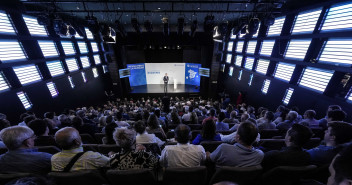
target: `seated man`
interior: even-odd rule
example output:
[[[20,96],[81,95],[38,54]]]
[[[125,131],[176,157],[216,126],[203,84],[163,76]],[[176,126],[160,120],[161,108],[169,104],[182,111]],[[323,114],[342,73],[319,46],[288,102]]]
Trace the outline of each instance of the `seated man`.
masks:
[[[164,145],[165,142],[161,141],[158,137],[155,136],[155,134],[148,134],[146,131],[146,126],[144,122],[142,121],[137,121],[134,125],[136,133],[137,131],[136,142],[137,144],[152,143],[157,143],[159,147],[163,145]]]
[[[302,149],[303,145],[309,141],[312,135],[312,131],[308,127],[298,124],[293,124],[291,128],[287,132],[285,138],[285,143],[287,147],[279,151],[275,150],[270,151],[266,153],[262,163],[264,170],[268,170],[278,166],[304,166],[310,164],[310,158],[309,154]]]
[[[296,123],[295,120],[297,119],[298,113],[295,111],[290,111],[286,117],[286,120],[283,122],[279,123],[276,127],[277,129],[282,130],[286,130],[290,129],[292,125]]]
[[[57,146],[57,145],[53,136],[49,136],[49,129],[47,121],[39,119],[36,119],[28,123],[28,127],[32,129],[37,137],[36,136],[35,142],[35,146]]]
[[[72,158],[78,154],[83,152],[82,143],[79,133],[75,128],[71,127],[65,127],[56,132],[55,137],[56,143],[61,147],[63,151],[53,155],[51,160],[52,164],[52,171],[64,171],[65,167],[68,165]],[[87,151],[80,157],[78,159],[73,165],[71,169],[68,169],[68,171],[74,171],[92,169],[97,169],[101,167],[106,167],[109,163],[109,158],[97,152]]]
[[[35,149],[33,149],[34,145],[35,135],[33,131],[30,128],[21,126],[14,126],[3,129],[0,133],[0,137],[6,146],[9,151],[7,153],[0,155],[0,173],[26,173],[45,174],[50,172],[50,160],[52,155],[47,153],[39,152]]]
[[[309,110],[305,111],[304,115],[304,119],[300,122],[304,122],[308,124],[304,125],[311,128],[319,128],[319,121],[315,119],[316,113],[314,110]]]
[[[307,150],[311,157],[311,163],[321,165],[325,164],[330,163],[335,156],[339,151],[340,149],[339,145],[350,142],[352,139],[352,125],[348,123],[342,122],[331,122],[328,124],[328,128],[325,132],[324,140],[325,144],[309,150]]]
[[[252,122],[246,121],[241,123],[236,133],[235,140],[238,142],[233,145],[227,144],[220,144],[215,151],[211,153],[207,152],[207,157],[211,159],[217,166],[245,167],[256,166],[260,165],[265,154],[260,150],[254,149],[252,145],[256,139],[258,134],[258,129]]]
[[[352,184],[352,157],[351,159],[352,153],[352,145],[349,145],[339,154],[335,157],[331,163],[329,168],[330,176],[328,180],[327,185],[348,185]]]
[[[204,148],[200,145],[197,145],[189,144],[191,137],[190,133],[191,131],[188,125],[180,124],[176,127],[175,132],[175,138],[178,143],[176,144],[178,145],[169,145],[164,148],[161,155],[160,162],[161,160],[161,165],[165,167],[191,167],[200,166],[201,162],[203,162],[204,161],[206,157]]]

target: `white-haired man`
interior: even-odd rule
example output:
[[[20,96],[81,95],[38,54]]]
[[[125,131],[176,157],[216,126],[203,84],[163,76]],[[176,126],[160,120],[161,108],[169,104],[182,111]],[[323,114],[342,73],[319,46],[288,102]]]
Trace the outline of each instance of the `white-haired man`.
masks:
[[[17,126],[14,126],[3,129],[0,133],[0,137],[8,149],[7,153],[0,155],[0,173],[26,173],[45,174],[50,172],[50,160],[52,156],[51,154],[40,152],[33,148],[34,146],[34,141],[36,137],[34,133],[31,129],[27,127]]]

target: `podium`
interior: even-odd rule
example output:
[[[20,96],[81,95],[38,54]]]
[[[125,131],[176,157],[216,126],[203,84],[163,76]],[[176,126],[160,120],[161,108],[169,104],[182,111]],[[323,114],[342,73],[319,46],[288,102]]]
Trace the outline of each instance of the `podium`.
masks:
[[[177,81],[178,80],[174,79],[174,89],[177,89]]]

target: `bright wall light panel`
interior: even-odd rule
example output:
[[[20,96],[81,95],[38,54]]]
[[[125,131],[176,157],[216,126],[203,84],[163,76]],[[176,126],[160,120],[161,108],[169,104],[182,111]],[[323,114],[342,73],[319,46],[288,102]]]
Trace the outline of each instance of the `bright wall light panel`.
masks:
[[[22,48],[19,42],[14,40],[0,40],[0,60],[4,63],[10,62],[16,60],[26,59],[26,57]]]
[[[261,59],[259,59],[257,64],[256,71],[256,72],[261,73],[265,75],[267,72],[268,67],[270,62],[269,60]]]
[[[236,58],[235,64],[236,66],[241,67],[242,61],[243,56],[239,55],[237,55]]]
[[[0,72],[0,92],[6,90],[7,90],[11,87],[10,86],[5,78],[5,77],[1,71]]]
[[[245,41],[238,41],[237,43],[236,52],[238,53],[242,53],[244,42]]]
[[[319,92],[324,92],[332,76],[334,71],[330,70],[325,70],[317,68],[307,67],[303,72],[303,74],[300,80],[299,85],[309,88],[310,88]]]
[[[108,72],[108,66],[107,65],[103,65],[103,68],[104,74]]]
[[[59,93],[56,87],[55,83],[51,82],[49,82],[46,84],[50,93],[52,97],[57,97]]]
[[[254,62],[254,58],[250,57],[247,57],[246,60],[245,64],[245,68],[249,70],[252,70]]]
[[[85,42],[81,41],[80,41],[78,42],[77,42],[79,47],[80,53],[84,54],[82,53],[88,53],[87,46]]]
[[[295,66],[294,64],[290,64],[281,62],[279,62],[276,67],[275,74],[274,72],[274,77],[275,77],[282,80],[289,82],[290,81],[295,68]]]
[[[292,34],[304,34],[313,33],[314,30],[317,22],[320,16],[321,12],[322,8],[318,9],[302,12],[297,16],[296,17],[294,24],[293,31],[292,29]]]
[[[287,89],[284,97],[282,101],[284,105],[288,105],[290,101],[292,95],[294,91],[294,89],[292,88],[288,88],[290,89]]]
[[[81,59],[82,66],[83,68],[87,68],[91,66],[90,65],[88,57],[83,57],[79,58]]]
[[[77,64],[77,62],[75,58],[70,58],[72,59],[66,59],[66,63],[69,70],[71,72],[78,70],[79,68]]]
[[[100,56],[98,55],[94,55],[94,60],[96,65],[101,64]]]
[[[328,63],[338,65],[344,65],[351,66],[352,64],[352,39],[329,39],[325,44],[322,49],[322,51],[319,58],[319,63]]]
[[[45,58],[46,57],[58,56],[57,48],[56,47],[54,42],[52,41],[38,41],[40,47]]]
[[[10,20],[8,15],[4,12],[0,11],[0,34],[16,34],[16,33]]]
[[[285,17],[278,17],[277,19],[276,17],[274,24],[270,26],[267,36],[273,36],[280,35],[282,30],[283,25],[285,21]]]
[[[92,32],[87,28],[85,28],[86,35],[88,39],[93,39],[94,38]]]
[[[259,32],[261,24],[262,23],[259,23],[257,32],[251,37],[255,38],[258,37]]]
[[[92,50],[94,52],[99,52],[98,46],[96,42],[91,42]]]
[[[252,73],[250,76],[250,78],[248,84],[250,87],[252,85],[253,75]]]
[[[311,42],[311,39],[307,40],[302,40],[292,39],[289,43],[287,49],[285,53],[285,58],[289,58],[302,59],[302,60],[305,58],[306,54]]]
[[[13,69],[21,84],[23,85],[38,81],[42,79],[38,69],[36,65],[32,64],[33,65],[18,66],[13,68]]]
[[[333,5],[328,11],[328,13],[325,19],[323,25],[321,29],[322,32],[331,31],[343,31],[352,29],[352,2],[346,3]]]
[[[52,77],[53,77],[64,74],[65,72],[61,61],[50,61],[52,62],[47,62],[46,64]]]
[[[25,16],[24,14],[23,18],[31,35],[34,36],[46,36],[48,35],[46,30],[44,26],[43,25],[39,25],[37,19],[38,18],[31,17],[29,16]]]
[[[233,41],[229,42],[228,43],[227,51],[232,52],[233,46]]]
[[[261,92],[262,90],[262,93],[267,94],[271,81],[271,80],[266,79],[263,84],[262,88]]]
[[[100,75],[99,74],[97,70],[97,68],[93,67],[95,68],[92,68],[92,70],[94,78],[96,78]]]
[[[85,72],[81,72],[81,73],[84,83],[88,82],[87,81],[85,74]]]
[[[232,55],[233,54],[227,54],[226,61],[226,63],[230,64],[231,63]]]
[[[269,56],[271,56],[272,52],[275,42],[275,40],[266,40],[264,41],[263,41],[260,52],[260,55]]]
[[[74,46],[73,48],[73,43],[69,41],[61,41],[61,44],[64,50],[64,52],[66,56],[69,55],[74,55],[75,53]]]
[[[233,69],[232,65],[229,69],[229,76],[232,76],[233,74]]]
[[[68,76],[68,78],[71,88],[74,88],[75,86],[73,80],[71,76]]]
[[[238,75],[238,79],[240,82],[242,75],[242,70],[240,70]]]
[[[22,91],[20,92],[18,92],[17,95],[19,99],[22,103],[25,109],[28,110],[33,106],[33,105],[29,99],[26,93]]]
[[[255,52],[257,41],[255,40],[251,40],[253,41],[249,41],[247,47],[247,53],[250,54],[254,54]]]

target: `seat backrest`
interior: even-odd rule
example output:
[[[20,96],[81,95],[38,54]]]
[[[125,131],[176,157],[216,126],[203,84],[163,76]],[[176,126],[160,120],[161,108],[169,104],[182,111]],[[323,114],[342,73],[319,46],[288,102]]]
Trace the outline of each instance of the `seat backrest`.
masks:
[[[147,152],[150,152],[154,154],[161,155],[161,150],[158,144],[156,143],[146,143],[144,144],[143,142],[143,144],[145,147]]]
[[[198,167],[178,168],[166,168],[165,172],[163,176],[163,184],[168,185],[181,185],[179,184],[186,185],[204,185],[206,184],[206,180],[207,170],[205,166],[200,166]]]
[[[13,174],[0,174],[0,184],[5,184],[13,180],[25,177],[28,177],[34,175],[30,173],[15,173]]]
[[[311,149],[316,147],[320,145],[321,141],[321,139],[319,138],[312,138],[302,147],[305,149]]]
[[[173,131],[169,131],[166,133],[167,139],[170,139],[175,137],[175,132]]]
[[[192,141],[195,139],[198,134],[201,134],[201,130],[192,130],[191,133],[192,137]]]
[[[199,144],[201,144],[205,150],[206,151],[213,152],[219,145],[223,143],[222,141],[203,141]]]
[[[192,130],[202,130],[203,126],[202,124],[188,124],[188,125],[191,129]]]
[[[97,144],[97,143],[93,137],[89,134],[80,134],[82,141],[84,144]]]
[[[160,139],[160,140],[165,141],[166,137],[165,139],[163,135],[161,132],[154,132],[154,135]]]
[[[225,167],[225,166],[217,169],[215,173],[212,177],[209,184],[211,185],[222,181],[226,181],[235,182],[242,185],[250,185],[255,184],[258,180],[262,172],[262,168],[261,166],[247,167]]]
[[[121,148],[119,146],[115,145],[110,145],[100,144],[102,145],[98,145],[98,150],[101,154],[105,154],[105,155],[112,151],[113,152],[117,153],[120,152],[121,152]]]
[[[264,129],[260,131],[260,135],[261,139],[270,139],[274,137],[275,136],[282,136],[281,132],[277,129]]]
[[[5,153],[9,150],[7,148],[0,148],[0,155]]]
[[[103,144],[102,141],[103,137],[107,136],[106,135],[102,133],[95,133],[94,135],[95,139],[98,144]]]
[[[222,134],[223,135],[228,135],[234,132],[232,131],[219,131],[218,133]]]
[[[98,145],[99,144],[82,144],[82,146],[84,150],[84,151],[88,151],[99,152]]]
[[[285,146],[285,140],[283,139],[261,139],[259,143],[260,146],[266,150],[264,151],[275,150],[279,150],[283,147]]]
[[[306,166],[279,166],[272,169],[262,175],[262,180],[263,184],[278,185],[293,185],[298,184],[299,180],[304,177],[310,176],[317,167],[314,165],[310,165]]]
[[[325,134],[325,130],[322,128],[311,128],[311,129],[314,134],[315,135],[312,137],[317,138],[323,139]]]
[[[36,149],[37,147],[39,152],[44,152],[52,154],[55,154],[62,151],[57,147],[55,146],[36,146]]]
[[[76,185],[80,184],[89,185],[100,185],[106,183],[107,181],[100,173],[98,170],[79,170],[81,171],[65,172],[51,172],[47,175],[58,185]]]
[[[154,176],[153,171],[152,171],[148,169],[133,169],[129,170],[108,170],[107,173],[107,177],[109,181],[110,181],[112,185],[152,185],[156,184],[156,181]]]

